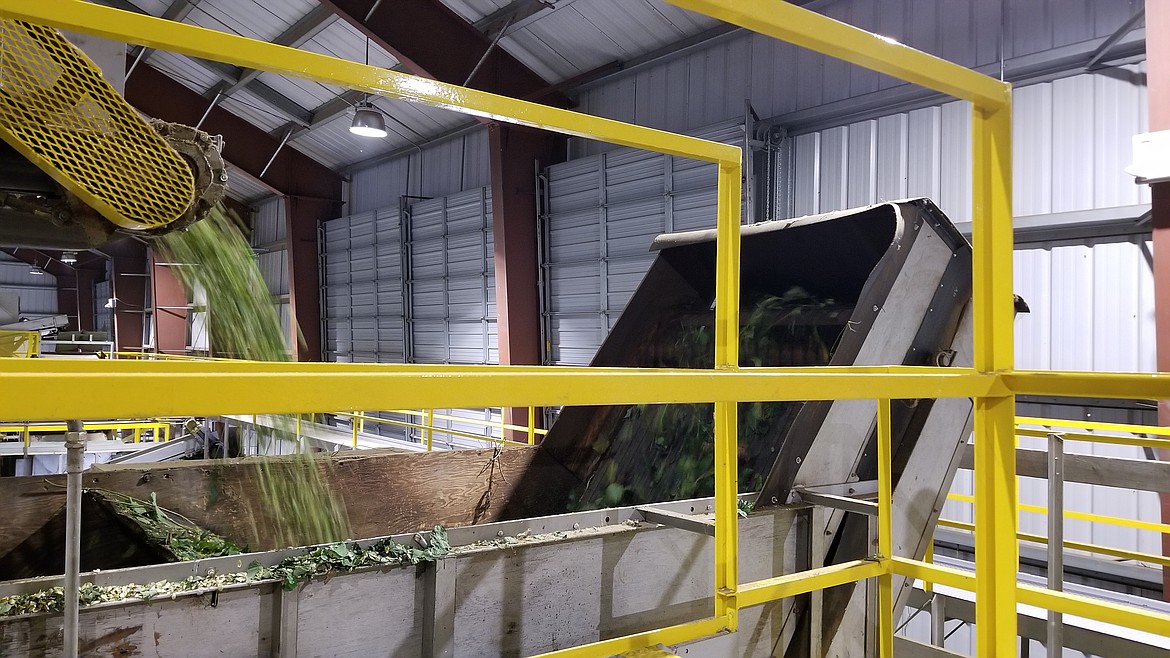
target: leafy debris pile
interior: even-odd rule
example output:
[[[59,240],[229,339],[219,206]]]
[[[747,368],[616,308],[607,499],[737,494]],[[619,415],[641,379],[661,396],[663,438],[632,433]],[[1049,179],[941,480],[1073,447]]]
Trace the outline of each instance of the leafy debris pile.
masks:
[[[192,576],[180,581],[158,581],[153,583],[106,586],[83,583],[80,587],[80,602],[82,606],[137,600],[147,601],[162,597],[174,598],[183,594],[221,591],[227,587],[276,581],[287,591],[318,577],[351,572],[361,568],[429,563],[447,555],[452,551],[445,527],[436,526],[427,539],[417,534],[415,540],[421,547],[408,546],[386,539],[364,548],[355,543],[336,543],[311,549],[302,554],[289,557],[272,567],[266,567],[254,560],[246,571],[219,575]],[[0,616],[10,616],[62,612],[64,605],[64,588],[54,587],[27,594],[0,597]]]
[[[714,491],[714,425],[712,404],[642,404],[615,408],[599,421],[598,435],[592,446],[594,462],[590,478],[572,494],[571,509],[591,509],[711,496]],[[817,297],[795,285],[780,295],[765,293],[744,300],[740,333],[740,365],[746,367],[799,367],[828,365],[852,315],[853,305]],[[635,359],[639,366],[659,368],[711,369],[714,363],[715,337],[713,313],[708,310],[684,313],[661,320],[644,341]],[[802,402],[739,403],[739,491],[759,491],[774,460],[776,449],[801,408]]]
[[[215,533],[203,529],[176,512],[160,507],[155,492],[151,493],[150,500],[146,501],[112,491],[96,490],[91,492],[109,504],[119,515],[139,528],[149,541],[173,554],[176,561],[184,561],[239,554],[242,549],[231,541]]]

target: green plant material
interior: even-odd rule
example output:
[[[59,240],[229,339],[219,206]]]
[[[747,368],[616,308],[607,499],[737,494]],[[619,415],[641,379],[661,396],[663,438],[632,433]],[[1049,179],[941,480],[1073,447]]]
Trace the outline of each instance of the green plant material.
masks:
[[[115,492],[102,490],[92,492],[108,502],[118,514],[136,524],[152,543],[166,548],[178,561],[183,561],[238,554],[242,551],[237,545],[221,536],[200,528],[183,516],[158,506],[156,495],[153,491],[149,502]]]
[[[265,581],[277,581],[288,591],[315,578],[369,567],[392,566],[432,562],[449,554],[451,549],[446,529],[436,525],[422,549],[405,545],[386,539],[364,548],[357,544],[337,543],[310,549],[299,555],[286,558],[275,566],[267,567],[254,560],[245,571],[220,575],[192,576],[180,581],[159,581],[150,583],[112,586],[99,586],[84,582],[80,587],[80,604],[84,606],[132,600],[149,600],[161,597],[173,598],[184,593],[219,591],[229,586],[252,584]],[[0,617],[61,612],[65,606],[63,588],[55,587],[26,594],[0,597]]]
[[[711,404],[633,405],[615,413],[601,423],[598,437],[591,446],[597,461],[593,476],[572,495],[571,509],[589,509],[709,496],[714,492],[714,410]],[[744,297],[740,335],[741,366],[806,366],[827,365],[852,313],[852,307],[810,295],[805,289],[794,286],[779,295],[765,294]],[[643,367],[705,369],[714,367],[714,317],[709,311],[684,310],[659,322],[647,335],[635,360]],[[777,447],[802,405],[798,402],[761,403],[753,402],[738,405],[739,491],[759,491],[774,459]]]
[[[746,518],[751,514],[754,509],[754,502],[742,498],[737,500],[737,513],[740,518]]]
[[[160,236],[153,242],[169,262],[182,264],[171,269],[193,299],[199,290],[205,295],[211,344],[218,355],[261,361],[288,361],[284,332],[273,301],[248,241],[222,207],[216,207],[202,220],[185,229]],[[277,461],[263,460],[259,462],[257,479],[263,502],[270,509],[271,529],[279,545],[292,546],[340,541],[351,536],[344,504],[328,485],[326,475],[329,467],[302,451],[297,458]],[[262,447],[271,446],[277,440],[295,440],[295,420],[280,416],[278,429],[257,428]]]

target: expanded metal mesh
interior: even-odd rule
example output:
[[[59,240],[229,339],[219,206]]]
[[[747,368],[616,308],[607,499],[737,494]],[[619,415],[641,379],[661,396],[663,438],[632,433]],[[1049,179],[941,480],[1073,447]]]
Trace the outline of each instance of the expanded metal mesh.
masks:
[[[66,188],[113,223],[130,230],[162,227],[180,216],[191,204],[194,194],[191,171],[185,161],[136,112],[102,76],[98,66],[54,29],[24,22],[0,19],[0,136]]]

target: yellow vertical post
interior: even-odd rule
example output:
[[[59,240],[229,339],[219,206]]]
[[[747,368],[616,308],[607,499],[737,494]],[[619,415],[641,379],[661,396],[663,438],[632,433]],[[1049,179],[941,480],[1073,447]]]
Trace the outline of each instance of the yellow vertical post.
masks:
[[[985,656],[1015,656],[1017,643],[1016,584],[1018,565],[1014,413],[1015,398],[1011,396],[975,399],[975,446],[976,625],[978,654]],[[1013,307],[1012,282],[1011,125],[1010,96],[1005,92],[1004,102],[998,105],[976,105],[973,118],[973,244],[974,248],[973,279],[975,325],[974,366],[980,372],[1007,371],[1013,367]]]
[[[933,535],[928,543],[923,560],[927,563],[933,564],[934,550],[935,548]],[[924,581],[924,591],[929,592],[927,593],[933,592],[933,583],[930,581]]]
[[[141,439],[142,432],[142,428],[139,424],[134,427],[133,440],[135,444],[140,443]]]
[[[358,426],[358,421],[360,414],[360,412],[354,414],[351,418],[352,434],[352,443],[353,449],[357,450],[358,442],[358,435],[359,431]]]
[[[528,445],[535,445],[535,408],[530,406],[528,409]]]
[[[715,617],[726,617],[729,632],[737,630],[738,622],[736,593],[738,588],[738,486],[737,405],[735,401],[715,400],[715,454]],[[718,185],[715,321],[715,368],[723,370],[738,369],[740,242],[741,171],[740,162],[720,162]]]
[[[878,552],[881,559],[886,562],[887,571],[878,577],[878,658],[893,658],[893,608],[891,559],[893,555],[892,524],[892,497],[890,399],[878,399],[877,404],[878,516]]]
[[[434,410],[429,408],[426,412],[425,428],[424,432],[427,449],[430,453],[433,449],[433,436]]]

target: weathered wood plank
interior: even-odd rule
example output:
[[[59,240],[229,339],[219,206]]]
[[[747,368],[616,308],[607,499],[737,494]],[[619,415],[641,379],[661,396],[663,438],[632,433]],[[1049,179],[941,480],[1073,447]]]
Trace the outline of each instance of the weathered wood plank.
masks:
[[[498,520],[506,506],[518,517],[563,512],[563,497],[555,494],[558,487],[565,487],[568,472],[547,457],[538,457],[539,448],[523,446],[492,450],[447,451],[415,454],[387,451],[370,451],[343,456],[318,458],[315,465],[326,472],[326,479],[343,500],[355,539],[422,530],[438,525],[453,527]],[[274,539],[277,519],[271,519],[257,487],[257,459],[196,461],[94,468],[85,474],[85,487],[109,490],[145,499],[155,492],[160,505],[182,514],[195,523],[256,551],[278,548]],[[6,502],[6,521],[0,525],[0,557],[37,532],[65,506],[64,476],[32,477],[0,478],[0,494]],[[294,463],[287,459],[273,459],[273,464]],[[0,580],[12,577],[0,572]]]

